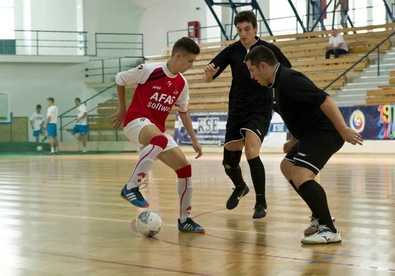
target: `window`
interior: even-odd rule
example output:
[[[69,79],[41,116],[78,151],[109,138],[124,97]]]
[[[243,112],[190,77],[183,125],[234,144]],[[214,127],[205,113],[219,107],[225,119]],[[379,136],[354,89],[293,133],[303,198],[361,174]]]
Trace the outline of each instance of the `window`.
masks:
[[[1,0],[0,3],[0,39],[14,39],[15,37],[14,31],[15,27],[14,6],[14,0]]]

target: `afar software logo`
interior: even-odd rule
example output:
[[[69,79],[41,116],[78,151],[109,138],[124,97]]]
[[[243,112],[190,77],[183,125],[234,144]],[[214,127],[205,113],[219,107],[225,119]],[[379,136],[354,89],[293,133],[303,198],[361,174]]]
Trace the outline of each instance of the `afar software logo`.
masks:
[[[360,133],[364,130],[365,124],[366,124],[365,117],[362,111],[358,109],[353,112],[350,117],[350,127],[357,132]]]

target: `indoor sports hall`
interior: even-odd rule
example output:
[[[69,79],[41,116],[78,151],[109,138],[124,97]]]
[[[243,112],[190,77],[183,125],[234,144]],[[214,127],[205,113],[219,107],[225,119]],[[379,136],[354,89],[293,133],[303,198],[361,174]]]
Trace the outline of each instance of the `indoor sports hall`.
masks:
[[[0,0],[0,276],[87,275],[282,275],[395,275],[395,115],[395,0],[252,0],[246,1],[176,0]],[[249,9],[255,13],[258,26],[256,36],[277,46],[292,64],[292,69],[301,72],[333,99],[348,127],[363,137],[363,145],[345,144],[326,164],[315,179],[324,188],[334,225],[341,234],[342,242],[323,244],[301,244],[305,230],[311,223],[312,212],[281,173],[280,165],[284,157],[283,146],[291,137],[280,114],[274,112],[259,154],[265,169],[267,216],[253,220],[255,194],[248,160],[243,154],[240,164],[243,177],[250,190],[233,210],[228,210],[226,204],[234,186],[225,172],[223,161],[225,137],[232,72],[228,66],[214,82],[202,82],[205,67],[220,52],[240,39],[232,21],[236,14]],[[158,234],[146,238],[137,230],[136,217],[146,208],[137,208],[119,195],[140,159],[139,155],[144,149],[127,139],[122,128],[113,128],[110,117],[118,111],[116,76],[119,72],[171,59],[173,45],[180,37],[188,37],[200,45],[200,52],[192,67],[183,74],[189,85],[189,111],[194,131],[204,153],[198,158],[176,108],[172,109],[166,121],[166,132],[174,138],[192,167],[193,195],[190,217],[204,227],[205,233],[179,232],[179,198],[176,173],[159,160],[154,161],[139,190],[151,206],[147,208],[160,214],[163,224]],[[347,42],[348,52],[336,58],[325,59],[325,50],[334,28]],[[58,112],[55,127],[58,146],[52,148],[53,136],[47,134],[48,115],[55,106]],[[75,133],[81,113],[86,114],[86,135]],[[131,103],[136,86],[126,86],[126,105]]]

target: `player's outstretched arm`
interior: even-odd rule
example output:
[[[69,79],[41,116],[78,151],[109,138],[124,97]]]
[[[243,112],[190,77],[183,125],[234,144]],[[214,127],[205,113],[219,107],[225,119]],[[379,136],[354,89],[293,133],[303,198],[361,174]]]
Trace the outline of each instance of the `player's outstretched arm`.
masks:
[[[197,154],[196,159],[202,156],[203,154],[201,146],[194,132],[193,125],[192,127],[192,122],[190,117],[189,112],[183,113],[179,112],[179,115],[185,129],[190,137],[192,141],[192,146],[195,151]]]
[[[111,120],[112,118],[111,125],[115,128],[117,128],[121,126],[123,122],[126,111],[126,91],[125,86],[121,86],[117,84],[116,87],[117,87],[118,105],[119,105],[118,110],[114,115],[110,116]]]
[[[362,136],[347,126],[341,113],[339,109],[333,101],[328,95],[325,100],[321,105],[320,107],[323,112],[331,121],[335,127],[342,137],[344,141],[348,142],[354,145],[357,144],[362,145],[363,141]]]

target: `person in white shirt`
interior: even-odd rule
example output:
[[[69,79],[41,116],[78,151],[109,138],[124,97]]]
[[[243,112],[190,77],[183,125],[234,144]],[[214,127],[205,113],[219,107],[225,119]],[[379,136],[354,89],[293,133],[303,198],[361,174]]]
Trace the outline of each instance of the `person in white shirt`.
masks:
[[[329,59],[331,54],[336,58],[337,58],[342,54],[348,53],[348,47],[342,35],[338,34],[338,31],[334,28],[331,32],[331,36],[329,40],[329,43],[325,48],[326,53],[325,56],[326,59]]]
[[[51,146],[51,150],[50,154],[54,154],[58,153],[58,146],[57,129],[58,109],[54,104],[54,98],[51,97],[47,99],[47,103],[49,107],[47,111],[47,118],[46,122],[47,136],[49,137],[49,141]]]
[[[85,104],[81,103],[81,101],[79,98],[75,98],[75,103],[78,108],[77,120],[75,125],[72,130],[72,134],[74,135],[78,133],[79,133],[79,137],[76,138],[81,141],[83,146],[82,154],[87,152],[86,145],[86,137],[88,126],[87,117],[87,113]]]
[[[44,119],[42,114],[41,113],[41,105],[38,104],[36,107],[36,111],[31,115],[30,120],[31,125],[33,132],[33,137],[37,138],[36,139],[36,143],[38,146],[39,142],[39,139],[40,133],[43,138],[43,142],[46,138],[43,125],[44,125]]]

